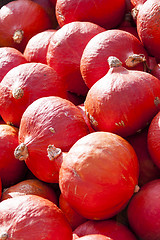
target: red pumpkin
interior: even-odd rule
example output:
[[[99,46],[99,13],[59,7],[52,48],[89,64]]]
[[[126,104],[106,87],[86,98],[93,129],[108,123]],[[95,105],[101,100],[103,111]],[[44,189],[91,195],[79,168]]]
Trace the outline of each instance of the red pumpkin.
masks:
[[[147,183],[148,182],[152,181],[152,180],[160,178],[160,171],[158,167],[155,164],[149,153],[148,148],[147,140],[148,134],[148,127],[135,134],[128,137],[127,139],[130,143],[134,149],[137,155],[139,163],[139,177],[138,184],[140,187]]]
[[[112,219],[107,219],[109,220],[94,221],[96,220],[89,220],[82,224],[77,227],[73,232],[73,233],[79,237],[80,237],[91,234],[102,234],[115,240],[136,240],[136,237],[128,227]]]
[[[49,0],[31,0],[36,3],[37,3],[44,8],[44,9],[47,13],[49,17],[51,20],[52,24],[52,28],[56,28],[58,25],[57,20],[55,14],[55,3],[51,3],[54,1],[52,0],[53,1]]]
[[[133,194],[138,180],[138,161],[134,150],[128,142],[116,134],[100,131],[102,132],[94,132],[87,135],[78,140],[71,148],[64,158],[60,169],[59,178],[59,184],[62,195],[67,201],[73,209],[83,216],[90,219],[99,220],[109,218],[115,215],[123,209]]]
[[[12,69],[7,73],[3,79],[0,84],[0,113],[4,121],[9,124],[19,127],[20,122],[22,115],[25,110],[32,102],[41,97],[54,95],[55,96],[66,97],[66,88],[61,79],[58,75],[52,68],[45,64],[39,63],[26,63],[18,66]]]
[[[147,51],[150,55],[156,57],[157,61],[159,61],[160,59],[160,40],[159,42],[160,36],[160,23],[159,25],[160,20],[160,16],[159,12],[160,6],[160,1],[158,0],[149,0],[151,1],[146,1],[141,7],[139,10],[137,17],[137,31],[140,39]]]
[[[27,59],[25,57],[21,52],[14,48],[8,47],[1,47],[0,50],[0,81],[1,82],[3,78],[7,73],[8,71],[12,69],[12,68],[24,63],[27,63]]]
[[[138,193],[135,194],[131,200],[128,207],[128,218],[130,226],[133,231],[137,235],[138,239],[147,240],[156,240],[160,239],[160,203],[160,179],[158,179],[149,182],[142,186]]]
[[[43,181],[50,182],[58,182],[59,170],[63,157],[62,151],[66,152],[70,149],[73,144],[80,138],[84,136],[90,132],[80,111],[74,104],[67,100],[55,96],[51,96],[47,97],[40,98],[35,101],[27,107],[21,119],[19,131],[19,146],[15,150],[15,156],[21,160],[25,160],[28,167],[34,175],[38,178]]]
[[[18,144],[18,129],[14,127],[4,124],[0,124],[0,160],[1,158],[0,165],[0,175],[2,183],[3,188],[5,187],[9,187],[14,184],[15,184],[20,181],[25,177],[26,169],[27,171],[26,166],[24,162],[21,162],[14,157],[14,151]]]
[[[114,28],[119,25],[123,18],[125,11],[125,9],[126,5],[125,0],[116,0],[112,1],[108,0],[95,0],[94,2],[89,0],[67,0],[69,1],[63,0],[57,0],[56,5],[56,14],[57,20],[59,24],[61,27],[66,24],[75,21],[86,21],[95,23],[107,29]]]
[[[120,135],[126,137],[135,133],[139,130],[144,128],[152,119],[160,109],[160,81],[155,77],[148,73],[141,71],[132,70],[128,70],[122,66],[122,64],[116,57],[111,57],[107,60],[109,60],[110,69],[107,74],[93,85],[89,91],[86,98],[85,103],[85,107],[86,113],[89,119],[92,126],[95,130],[102,131],[107,131],[115,133]]]
[[[67,84],[68,91],[75,93],[79,95],[86,95],[88,89],[83,80],[80,71],[80,60],[84,49],[86,45],[92,37],[105,30],[101,27],[96,24],[88,22],[79,22],[75,22],[69,23],[57,30],[55,34],[51,37],[50,43],[48,47],[47,57],[47,61],[48,65],[52,67],[64,80],[64,83]]]
[[[52,202],[47,199],[34,195],[26,195],[22,196],[18,196],[1,202],[0,205],[0,239],[9,239],[7,240],[16,239],[20,239],[27,240],[31,239],[38,240],[42,239],[53,240],[57,239],[60,240],[72,240],[72,231],[70,226],[64,215],[60,209]]]
[[[33,36],[28,42],[26,46],[24,51],[24,55],[28,62],[38,62],[42,63],[47,64],[47,62],[46,57],[49,43],[52,36],[52,35],[57,31],[53,29],[49,29],[41,32]]]
[[[29,39],[34,35],[40,32],[48,29],[51,28],[51,21],[45,10],[38,4],[32,1],[28,1],[20,0],[18,1],[12,1],[7,4],[0,9],[0,46],[8,46],[13,47],[23,52],[26,45]]]
[[[60,194],[59,201],[59,206],[62,211],[68,220],[69,224],[70,223],[72,230],[73,230],[86,221],[88,220],[86,218],[82,216],[78,213],[71,207],[63,196],[64,195]]]
[[[160,145],[159,141],[160,133],[160,112],[158,112],[154,118],[153,118],[149,127],[148,134],[148,146],[149,152],[154,162],[158,167],[159,169],[160,167]]]
[[[89,41],[84,50],[82,56],[80,66],[80,70],[83,78],[86,84],[90,88],[97,81],[101,78],[107,73],[109,69],[109,65],[107,62],[108,57],[113,56],[117,57],[127,69],[144,70],[144,61],[148,61],[148,55],[146,51],[139,40],[132,34],[123,30],[117,29],[112,29],[98,34]]]
[[[156,77],[160,80],[160,63],[156,64],[155,64],[151,71],[151,74]]]
[[[58,200],[55,192],[53,188],[49,185],[37,179],[28,179],[21,181],[16,184],[11,186],[4,190],[2,194],[1,201],[14,197],[24,195],[37,195],[41,197],[43,197],[51,201],[57,205],[58,205]]]

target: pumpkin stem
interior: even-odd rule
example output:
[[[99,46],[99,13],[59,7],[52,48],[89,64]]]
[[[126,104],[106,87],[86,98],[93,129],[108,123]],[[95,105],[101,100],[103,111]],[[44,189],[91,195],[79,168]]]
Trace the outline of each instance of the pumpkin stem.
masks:
[[[27,144],[21,143],[22,144],[18,145],[14,152],[14,155],[16,159],[23,160],[27,159],[29,155],[27,146],[25,145]]]
[[[141,188],[137,185],[136,184],[134,191],[134,193],[137,193],[140,189]]]
[[[113,56],[110,56],[107,61],[108,61],[109,66],[110,68],[115,67],[117,67],[122,66],[122,62],[117,58]]]
[[[7,233],[2,233],[0,236],[0,240],[5,240],[9,237]]]
[[[125,63],[127,67],[135,67],[137,64],[142,63],[143,63],[144,67],[143,71],[144,70],[145,72],[149,71],[147,72],[151,71],[149,68],[144,54],[132,54],[134,55],[130,55],[126,60]]]
[[[132,9],[131,12],[132,17],[135,22],[137,20],[137,16],[139,12],[139,11],[136,7]]]
[[[14,42],[20,44],[21,43],[23,39],[24,31],[22,30],[16,30],[14,33],[13,38]]]
[[[13,89],[12,94],[15,99],[19,99],[23,97],[24,93],[23,89],[21,87]]]
[[[49,145],[47,149],[49,159],[52,161],[57,158],[57,157],[61,155],[62,152],[60,148],[57,148],[53,145]]]

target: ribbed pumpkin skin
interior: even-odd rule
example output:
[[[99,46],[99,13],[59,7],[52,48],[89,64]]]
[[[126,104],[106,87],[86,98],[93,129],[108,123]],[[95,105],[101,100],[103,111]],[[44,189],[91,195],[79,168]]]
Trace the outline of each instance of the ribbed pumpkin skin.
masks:
[[[109,131],[120,135],[126,137],[135,133],[139,130],[147,126],[147,125],[157,113],[160,109],[160,81],[156,78],[150,74],[142,71],[127,70],[125,67],[120,66],[111,68],[106,75],[94,84],[89,91],[86,98],[85,103],[85,107],[86,113],[89,118],[91,123],[95,130],[102,131]]]
[[[78,108],[74,104],[67,100],[59,97],[51,96],[49,97],[45,97],[38,99],[28,106],[23,115],[21,121],[19,131],[19,144],[23,143],[27,146],[29,155],[25,161],[28,167],[34,175],[38,178],[43,181],[50,182],[58,182],[59,171],[59,167],[63,159],[63,153],[58,158],[51,160],[48,156],[47,152],[48,146],[52,145],[60,149],[65,152],[69,150],[72,145],[80,138],[84,136],[89,133],[89,131],[82,114]]]
[[[91,133],[78,140],[71,148],[64,158],[60,169],[59,178],[59,184],[62,195],[75,210],[83,216],[89,219],[98,220],[110,218],[123,209],[132,195],[138,180],[139,169],[137,157],[134,150],[129,143],[118,135],[107,132],[101,132],[103,131]]]
[[[1,47],[0,50],[0,81],[1,82],[3,78],[7,73],[8,71],[12,69],[12,68],[24,63],[27,63],[27,59],[25,57],[21,52],[14,48],[10,47]]]
[[[158,62],[159,60],[160,62],[160,40],[159,42],[160,36],[160,23],[159,25],[160,20],[160,16],[159,12],[160,6],[160,1],[158,0],[148,0],[150,1],[146,1],[140,8],[137,17],[137,31],[140,39],[143,44],[147,50],[147,51],[151,56],[155,56]]]
[[[7,73],[3,79],[0,84],[0,109],[1,107],[0,113],[4,121],[13,125],[19,127],[20,122],[22,115],[25,110],[32,102],[41,97],[48,96],[57,96],[65,98],[66,96],[66,88],[61,79],[58,75],[52,68],[45,64],[41,63],[25,63],[13,68]]]
[[[8,46],[13,47],[17,49],[22,52],[23,52],[26,45],[29,39],[34,35],[40,32],[48,29],[51,28],[51,21],[45,10],[38,4],[32,1],[28,1],[21,0],[17,1],[14,1],[10,2],[4,6],[0,9],[0,46]],[[14,36],[15,32],[20,30],[18,37],[14,38]],[[22,33],[22,39],[21,37],[20,33],[21,35]]]
[[[0,239],[6,239],[10,240],[15,239],[20,239],[27,240],[31,239],[40,240],[44,239],[51,240],[72,240],[72,231],[70,226],[61,210],[52,202],[48,200],[38,196],[32,195],[27,195],[23,196],[20,196],[5,200],[0,203]],[[8,238],[1,238],[5,236]]]
[[[113,28],[117,26],[122,21],[125,11],[125,0],[117,0],[113,1],[107,0],[94,0],[96,1],[84,0],[79,1],[77,0],[57,0],[56,5],[56,14],[57,20],[59,24],[61,27],[66,24],[70,22],[77,21],[87,21],[95,23],[107,29]]]

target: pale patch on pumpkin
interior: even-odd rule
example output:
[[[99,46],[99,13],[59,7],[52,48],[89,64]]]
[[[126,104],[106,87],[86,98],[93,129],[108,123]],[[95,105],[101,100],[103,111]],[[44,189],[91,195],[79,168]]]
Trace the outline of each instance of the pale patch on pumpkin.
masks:
[[[55,133],[55,129],[52,127],[50,127],[49,130],[53,133]]]
[[[154,102],[154,103],[157,107],[160,103],[160,101],[159,97],[155,97]]]
[[[14,32],[13,39],[15,43],[20,44],[21,43],[23,38],[24,32],[24,31],[20,29],[18,30],[17,30]]]
[[[47,151],[49,159],[50,160],[52,161],[61,155],[62,152],[60,148],[57,148],[53,145],[49,145],[47,149]]]
[[[98,125],[98,123],[94,118],[94,117],[89,114],[88,113],[88,117],[91,124],[92,125],[95,127],[99,126]]]
[[[10,237],[9,236],[7,233],[4,233],[0,234],[0,240],[5,240]]]
[[[27,159],[29,155],[27,146],[25,145],[27,144],[21,143],[22,144],[18,145],[14,152],[14,154],[15,158],[21,160],[19,161],[26,160]]]
[[[24,93],[23,89],[20,87],[13,89],[12,94],[15,99],[19,99],[23,97]]]
[[[115,123],[116,126],[121,127],[121,126],[125,127],[125,124],[123,120],[119,121],[121,122]]]

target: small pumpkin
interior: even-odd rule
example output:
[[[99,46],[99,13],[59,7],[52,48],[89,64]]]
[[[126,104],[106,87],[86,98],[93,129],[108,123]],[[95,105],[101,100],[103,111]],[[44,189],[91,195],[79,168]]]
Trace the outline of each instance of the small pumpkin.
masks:
[[[142,71],[146,70],[146,61],[148,64],[148,53],[144,48],[141,42],[132,34],[126,31],[119,29],[112,29],[98,34],[91,39],[86,46],[83,52],[81,59],[80,66],[80,70],[83,78],[86,84],[90,88],[97,81],[101,78],[107,73],[109,69],[109,65],[107,61],[108,57],[113,56],[117,57],[122,63],[122,65],[128,69],[136,70],[140,70]]]
[[[36,63],[30,62],[32,63],[25,63],[13,68],[7,73],[3,79],[0,84],[0,113],[4,121],[9,124],[19,127],[20,122],[22,115],[25,110],[32,102],[41,97],[48,96],[57,96],[65,98],[67,90],[65,85],[63,84],[62,80],[56,72],[52,68],[45,64],[41,63]]]
[[[149,1],[145,1],[140,8],[138,12],[137,19],[137,31],[140,39],[147,51],[150,55],[156,57],[157,61],[160,61],[160,40],[159,42],[160,36],[160,23],[159,25],[160,20],[160,16],[159,12],[160,6],[160,1],[158,0],[151,0]]]
[[[1,201],[14,197],[24,195],[37,195],[45,198],[51,201],[57,205],[58,205],[58,200],[56,194],[54,190],[50,185],[35,178],[36,179],[26,179],[22,181],[20,181],[16,184],[4,189],[2,193]]]
[[[51,21],[45,10],[38,4],[32,1],[25,0],[20,0],[16,1],[12,1],[3,6],[0,10],[0,46],[6,46],[13,47],[17,49],[22,52],[23,52],[26,45],[28,41],[31,37],[39,32],[49,29],[52,25],[51,26]]]
[[[47,199],[34,195],[26,195],[22,196],[19,196],[5,200],[0,203],[0,239],[21,239],[25,240],[32,239],[38,240],[42,239],[55,240],[72,240],[72,231],[70,226],[64,215],[61,210],[57,206],[57,205]]]
[[[48,48],[47,57],[47,62],[49,66],[50,66],[63,78],[64,82],[67,86],[68,91],[81,95],[85,96],[88,90],[88,89],[83,80],[80,71],[80,62],[83,51],[86,45],[92,37],[105,30],[105,29],[101,27],[96,24],[89,22],[84,22],[76,21],[67,24],[57,30],[50,40]]]
[[[24,53],[23,53],[28,62],[38,62],[42,63],[47,64],[46,55],[47,55],[48,47],[50,40],[52,36],[56,31],[55,29],[50,29],[43,31],[33,36],[28,42],[24,50]]]
[[[84,105],[85,105],[85,110],[88,117],[93,128],[97,131],[107,131],[115,133],[124,137],[131,135],[144,128],[147,126],[160,109],[160,81],[155,77],[149,73],[143,71],[131,70],[126,69],[118,59],[114,57],[109,57],[108,60],[110,67],[108,73],[93,85],[88,92]]]
[[[10,187],[10,186],[15,184],[24,179],[27,168],[24,162],[21,162],[15,158],[14,153],[14,151],[18,144],[18,128],[13,127],[6,124],[0,124],[0,160],[1,158],[0,165],[0,175],[3,187],[3,188]]]
[[[15,157],[21,160],[25,160],[28,167],[35,176],[41,180],[46,182],[50,182],[54,183],[59,181],[59,169],[63,160],[63,152],[67,152],[76,141],[80,138],[84,136],[89,133],[87,125],[80,111],[74,104],[67,100],[59,97],[53,96],[49,96],[47,97],[43,97],[36,100],[31,104],[27,108],[23,114],[21,120],[19,131],[19,137],[18,135],[19,144],[15,150]]]
[[[1,47],[0,50],[0,71],[1,73],[0,78],[0,82],[1,82],[3,78],[12,68],[24,63],[27,63],[27,59],[25,57],[21,52],[16,49],[12,47]]]
[[[98,221],[92,220],[88,220],[77,227],[73,232],[73,233],[79,237],[80,237],[91,234],[102,234],[108,237],[112,238],[116,240],[136,240],[136,237],[129,228],[129,227],[120,223],[113,219],[108,219],[106,220],[102,220]]]
[[[70,1],[62,0],[57,0],[56,5],[56,14],[57,20],[60,26],[61,27],[68,23],[75,21],[85,21],[92,22],[107,29],[109,29],[117,27],[121,22],[123,18],[125,11],[125,9],[126,5],[125,0],[116,0],[112,1],[108,0],[100,0],[102,1],[97,0],[93,1],[84,0],[78,1],[80,0],[68,0]]]

